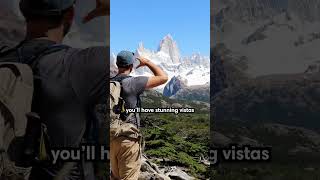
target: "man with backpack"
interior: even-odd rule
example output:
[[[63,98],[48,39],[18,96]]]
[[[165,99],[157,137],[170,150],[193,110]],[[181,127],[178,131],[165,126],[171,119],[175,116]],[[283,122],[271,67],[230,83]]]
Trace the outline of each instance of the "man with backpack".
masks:
[[[111,79],[110,88],[111,123],[110,130],[110,158],[112,175],[112,179],[131,180],[137,180],[140,174],[141,160],[141,141],[142,136],[139,130],[140,124],[140,117],[138,112],[128,113],[126,110],[130,109],[141,108],[141,101],[139,97],[144,90],[154,88],[167,82],[168,78],[165,72],[158,66],[153,63],[149,60],[143,57],[136,57],[131,51],[121,51],[117,56],[118,74]],[[141,63],[136,68],[147,66],[153,73],[155,75],[148,77],[144,76],[133,77],[129,76],[134,67],[134,63],[138,61]]]
[[[105,119],[99,119],[96,110],[97,104],[106,104],[107,98],[107,79],[109,72],[109,47],[93,47],[85,49],[77,49],[61,44],[65,36],[69,31],[74,19],[74,8],[75,0],[20,0],[20,9],[26,21],[26,37],[18,46],[0,54],[0,128],[6,128],[0,132],[0,170],[0,179],[12,179],[21,169],[13,166],[12,161],[18,162],[26,166],[32,166],[30,180],[48,180],[52,179],[75,180],[85,179],[86,180],[97,179],[96,170],[92,162],[67,162],[59,161],[54,165],[49,158],[51,148],[78,148],[81,143],[108,143],[107,136],[101,139],[99,132],[105,132],[106,125]],[[96,0],[96,8],[85,17],[82,22],[87,22],[96,17],[108,15],[109,11],[109,5],[106,0]],[[4,143],[11,140],[15,142]],[[6,172],[2,172],[1,166]],[[103,178],[109,178],[105,174]]]

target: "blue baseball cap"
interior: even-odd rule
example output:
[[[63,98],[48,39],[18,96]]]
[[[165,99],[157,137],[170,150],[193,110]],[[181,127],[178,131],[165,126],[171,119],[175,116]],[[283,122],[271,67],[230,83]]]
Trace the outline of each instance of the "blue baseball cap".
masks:
[[[135,60],[135,54],[133,52],[127,51],[122,51],[118,53],[117,57],[117,61],[116,63],[118,67],[126,67],[133,64]]]

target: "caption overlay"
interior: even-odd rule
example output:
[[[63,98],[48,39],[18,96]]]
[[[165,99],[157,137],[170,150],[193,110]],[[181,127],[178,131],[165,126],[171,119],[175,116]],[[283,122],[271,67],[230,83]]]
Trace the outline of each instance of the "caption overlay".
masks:
[[[65,162],[71,162],[84,160],[87,161],[108,161],[110,156],[109,157],[110,153],[109,148],[105,145],[100,145],[84,144],[77,148],[54,148],[50,150],[52,163],[55,164],[60,161]]]
[[[52,163],[55,164],[60,161],[65,162],[82,161],[80,160],[91,161],[108,161],[110,156],[110,152],[106,145],[96,145],[84,144],[77,148],[54,148],[50,150],[50,156],[51,156],[50,160],[52,160]],[[183,113],[194,113],[196,109],[192,108],[179,108],[169,107],[167,108],[142,108],[126,109],[127,113],[172,113],[176,114]]]
[[[212,148],[209,153],[210,157],[210,165],[217,165],[222,162],[267,162],[271,160],[271,147],[254,147],[247,145],[241,146],[233,145],[228,146],[230,147],[220,148]],[[50,150],[52,163],[55,164],[60,161],[65,162],[71,162],[84,160],[87,161],[108,161],[110,156],[110,152],[106,145],[93,145],[85,144],[78,148],[56,148]]]
[[[168,108],[140,108],[126,109],[126,112],[129,113],[172,113],[176,114],[183,113],[194,113],[195,111],[195,109],[193,108],[176,108],[170,107]]]
[[[240,146],[240,147],[236,145],[230,145],[229,147],[221,148],[212,148],[210,151],[210,164],[213,165],[217,165],[223,161],[228,162],[267,162],[271,160],[271,147],[253,147],[248,145]]]

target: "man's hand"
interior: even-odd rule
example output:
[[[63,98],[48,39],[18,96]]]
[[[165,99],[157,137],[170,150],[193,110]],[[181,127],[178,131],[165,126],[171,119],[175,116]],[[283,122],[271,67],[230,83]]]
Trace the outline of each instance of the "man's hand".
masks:
[[[106,0],[96,0],[96,8],[87,14],[83,19],[83,23],[86,23],[97,17],[104,16],[106,16],[110,14],[110,1]]]
[[[149,60],[145,58],[140,56],[141,57],[136,58],[140,61],[140,63],[137,67],[137,69],[141,67],[146,66],[149,61]]]
[[[139,66],[137,68],[141,67],[146,66],[154,73],[154,76],[149,77],[145,88],[148,89],[150,89],[156,87],[165,83],[168,81],[168,77],[167,75],[160,67],[149,60],[141,56],[137,58],[140,62]]]

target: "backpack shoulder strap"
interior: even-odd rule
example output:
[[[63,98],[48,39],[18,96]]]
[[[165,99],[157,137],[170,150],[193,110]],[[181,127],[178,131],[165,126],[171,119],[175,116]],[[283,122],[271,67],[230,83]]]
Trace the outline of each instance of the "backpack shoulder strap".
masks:
[[[120,82],[121,86],[122,85],[122,81],[128,78],[131,78],[133,76],[123,75],[117,74],[115,77],[111,78],[111,81],[115,81]]]
[[[122,81],[128,78],[132,77],[133,76],[128,76],[117,74],[119,75],[114,76],[116,77],[111,78],[111,81],[115,81],[120,83],[121,89],[121,94],[123,90],[122,84]]]
[[[30,57],[26,59],[24,58],[20,47],[16,48],[16,50],[18,54],[18,58],[20,63],[22,63],[29,64],[32,68],[36,67],[39,62],[39,59],[43,56],[56,52],[60,51],[61,50],[70,48],[71,47],[61,44],[52,44],[54,45],[50,45],[40,50],[34,54]]]
[[[116,81],[120,82],[121,88],[121,92],[122,90],[122,81],[128,78],[130,78],[133,76],[130,76],[118,75],[120,74],[116,75],[115,77],[111,78],[112,81]],[[140,96],[141,95],[137,95],[137,106],[141,108],[142,106],[142,102]]]

